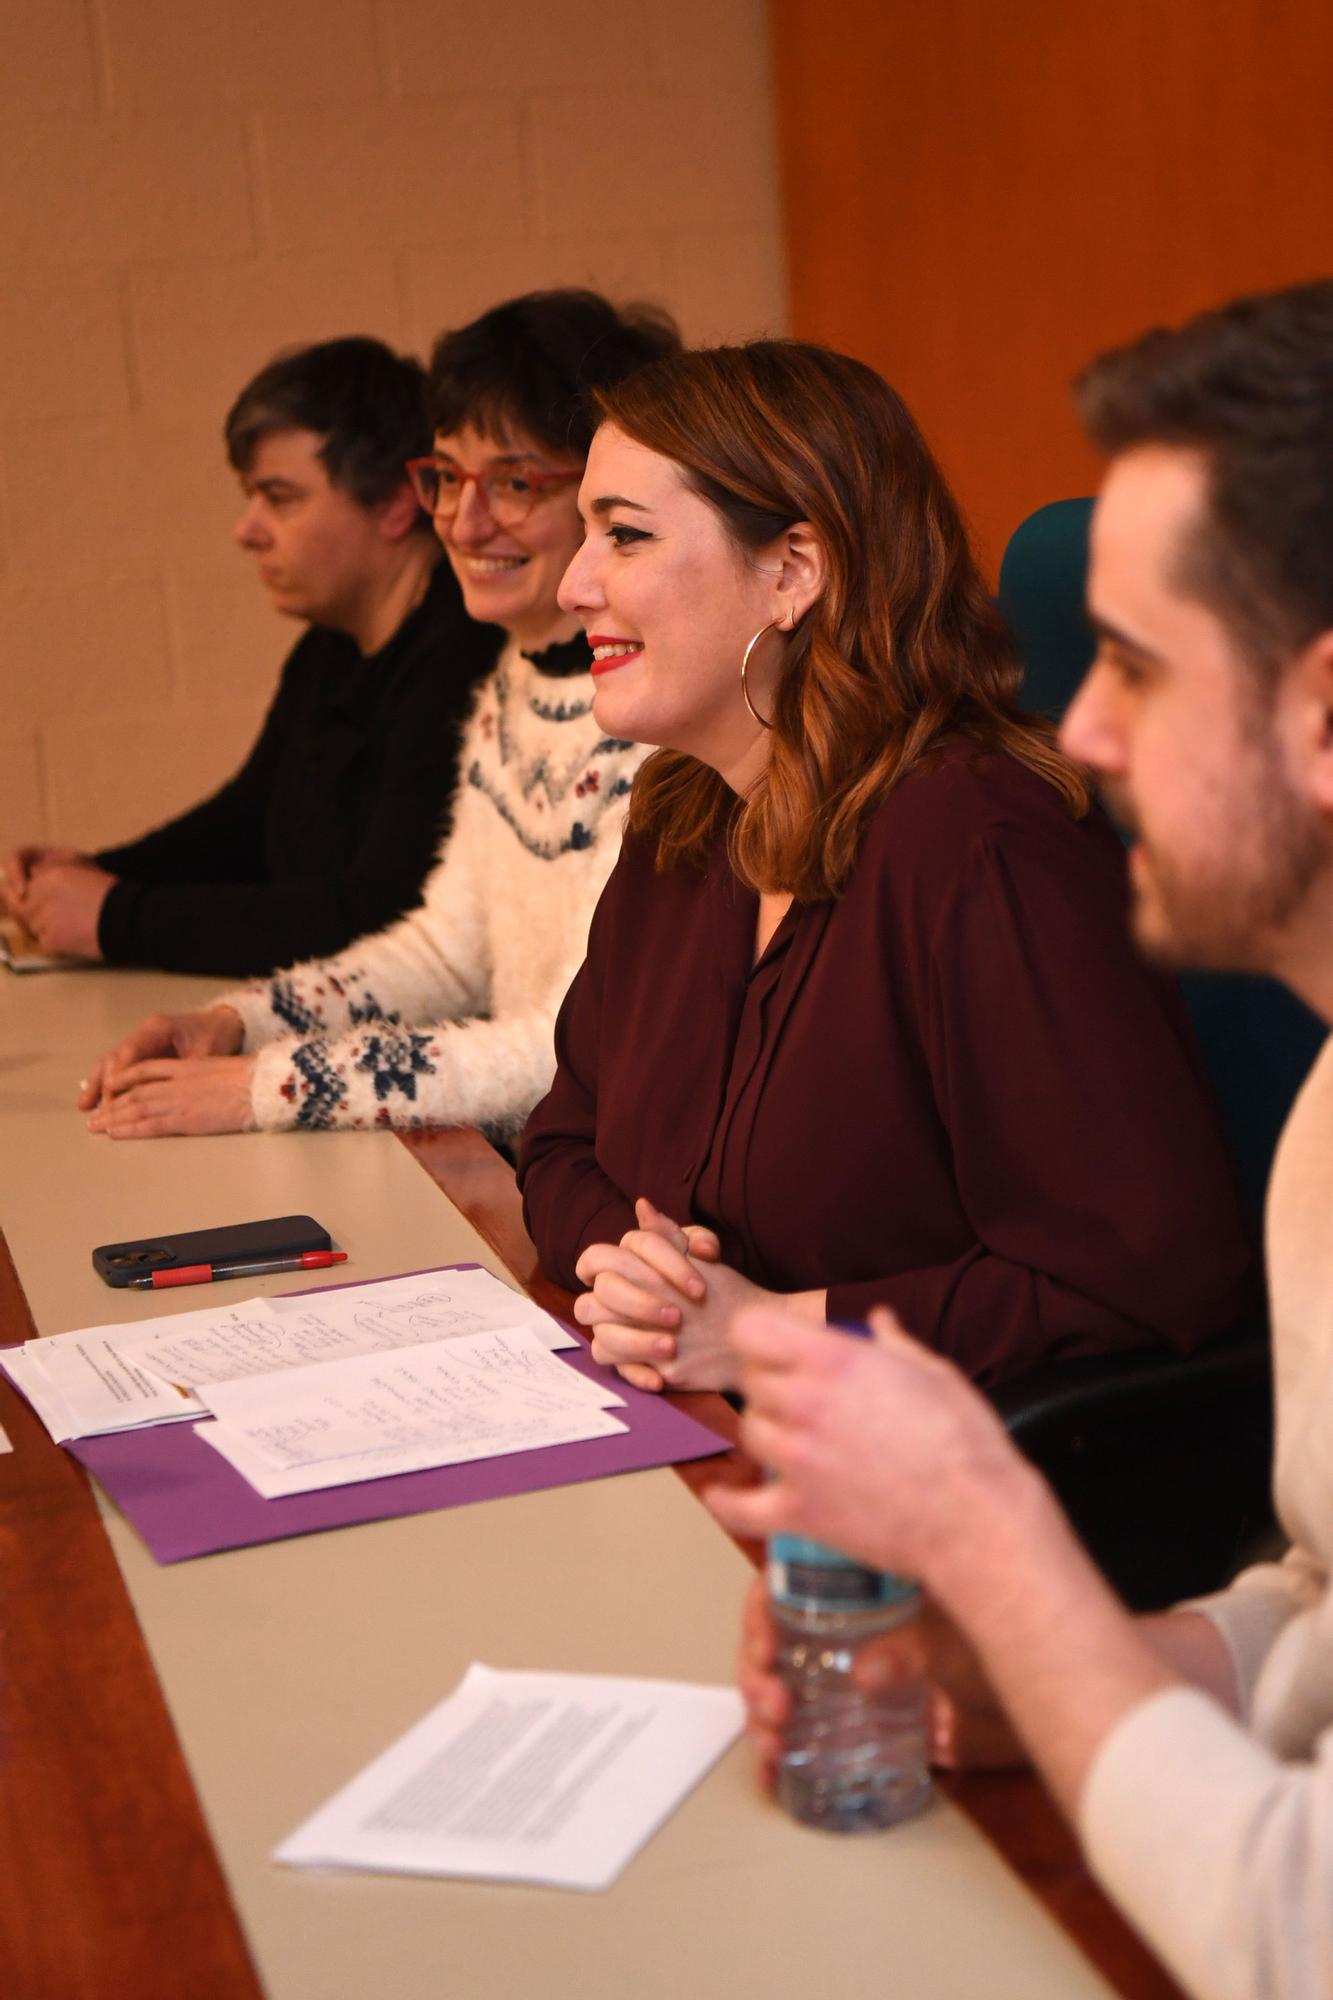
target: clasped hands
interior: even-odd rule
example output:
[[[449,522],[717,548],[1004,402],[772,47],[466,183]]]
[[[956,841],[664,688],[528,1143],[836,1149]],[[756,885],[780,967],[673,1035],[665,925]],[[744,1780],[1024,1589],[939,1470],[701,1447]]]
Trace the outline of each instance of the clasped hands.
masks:
[[[227,1132],[254,1129],[251,1094],[254,1057],[240,1054],[243,1037],[242,1020],[233,1008],[223,1005],[176,1014],[151,1016],[91,1068],[78,1087],[77,1105],[87,1115],[88,1130],[116,1139]]]
[[[0,913],[9,914],[21,922],[43,951],[95,960],[102,956],[98,938],[98,923],[103,903],[116,878],[83,854],[71,848],[33,845],[12,850],[0,864]]]
[[[624,1234],[618,1244],[598,1243],[585,1248],[576,1265],[577,1276],[590,1288],[575,1300],[574,1318],[591,1331],[593,1359],[615,1368],[634,1387],[654,1391],[667,1387],[719,1390],[733,1385],[736,1369],[726,1339],[728,1323],[743,1304],[778,1303],[778,1295],[763,1290],[720,1261],[720,1247],[714,1231],[699,1225],[678,1225],[643,1197],[634,1206],[638,1226]]]

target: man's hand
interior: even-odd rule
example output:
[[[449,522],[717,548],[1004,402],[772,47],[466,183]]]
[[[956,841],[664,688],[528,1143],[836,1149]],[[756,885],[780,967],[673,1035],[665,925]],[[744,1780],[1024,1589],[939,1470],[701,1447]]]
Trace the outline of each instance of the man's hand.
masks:
[[[892,1686],[905,1674],[925,1672],[927,1679],[930,1762],[942,1768],[1006,1768],[1026,1763],[1026,1756],[1001,1711],[972,1650],[947,1618],[926,1599],[914,1628],[862,1645],[854,1669],[855,1678],[868,1695]],[[737,1678],[747,1709],[747,1731],[758,1750],[764,1782],[771,1784],[781,1749],[782,1731],[789,1709],[789,1695],[777,1672],[777,1631],[765,1582],[760,1577],[751,1584],[744,1606]]]
[[[23,891],[9,897],[11,912],[22,921],[43,951],[94,960],[102,958],[98,935],[98,922],[102,905],[116,877],[77,857],[72,861],[45,860],[27,874]]]
[[[957,1370],[906,1337],[886,1311],[871,1314],[871,1342],[822,1331],[772,1311],[741,1314],[731,1332],[749,1405],[741,1426],[742,1443],[774,1476],[770,1484],[745,1493],[714,1489],[704,1497],[717,1519],[733,1534],[763,1538],[784,1530],[811,1537],[874,1567],[915,1578],[958,1628],[1058,1800],[1072,1816],[1094,1757],[1122,1717],[1139,1702],[1179,1681],[1178,1671],[1130,1618],[1089,1561],[1045,1484],[1012,1445],[987,1402]]]
[[[21,903],[33,871],[45,865],[79,866],[96,867],[89,857],[70,847],[39,844],[29,844],[10,850],[0,858],[0,914],[19,916]]]
[[[230,1006],[220,1004],[203,1009],[150,1016],[118,1045],[94,1064],[78,1087],[77,1107],[85,1112],[95,1110],[103,1096],[114,1088],[113,1080],[148,1059],[182,1059],[236,1055],[242,1048],[244,1032],[240,1015]]]
[[[708,1500],[722,1524],[735,1534],[763,1539],[780,1530],[807,1535],[870,1565],[930,1581],[935,1563],[958,1541],[958,1525],[993,1483],[1006,1484],[1024,1468],[989,1404],[958,1370],[904,1334],[891,1314],[881,1309],[870,1315],[871,1341],[823,1329],[773,1311],[743,1312],[730,1333],[747,1405],[740,1435],[749,1452],[776,1475],[769,1485],[742,1493],[716,1490]]]
[[[151,1059],[117,1071],[105,1084],[101,1101],[87,1121],[88,1130],[116,1139],[209,1134],[253,1130],[256,1126],[251,1103],[251,1083],[255,1060],[254,1056],[212,1056],[181,1059]]]

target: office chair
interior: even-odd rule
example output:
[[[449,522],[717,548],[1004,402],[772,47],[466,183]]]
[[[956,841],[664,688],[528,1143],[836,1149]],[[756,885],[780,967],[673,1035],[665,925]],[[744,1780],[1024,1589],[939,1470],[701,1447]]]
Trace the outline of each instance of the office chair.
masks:
[[[1267,1324],[1260,1316],[1186,1358],[1161,1350],[1043,1365],[991,1392],[1011,1435],[1051,1482],[1096,1560],[1132,1608],[1147,1611],[1220,1586],[1275,1532],[1271,1506],[1271,1379]],[[1238,975],[1191,974],[1180,983],[1215,1095],[1256,1245],[1261,1241],[1263,1195],[1278,1134],[1326,1031],[1318,1019],[1275,982]],[[1016,529],[1003,558],[998,597],[1022,658],[1024,705],[1057,721],[1091,661],[1095,643],[1084,609],[1090,499],[1070,499],[1042,507]]]

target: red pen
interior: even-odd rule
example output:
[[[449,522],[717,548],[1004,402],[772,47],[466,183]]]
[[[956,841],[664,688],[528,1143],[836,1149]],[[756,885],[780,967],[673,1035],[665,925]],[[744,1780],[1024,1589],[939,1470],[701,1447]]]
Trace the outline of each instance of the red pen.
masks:
[[[314,1251],[287,1258],[243,1263],[201,1264],[170,1269],[132,1278],[128,1281],[130,1288],[155,1289],[215,1282],[220,1280],[324,1268],[346,1261],[348,1253],[340,1251]]]

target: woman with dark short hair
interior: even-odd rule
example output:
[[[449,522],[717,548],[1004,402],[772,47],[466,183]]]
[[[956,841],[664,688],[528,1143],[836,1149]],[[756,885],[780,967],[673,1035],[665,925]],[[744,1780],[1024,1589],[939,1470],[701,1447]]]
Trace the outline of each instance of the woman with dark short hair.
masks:
[[[437,342],[426,390],[435,448],[408,468],[473,616],[491,630],[495,657],[464,730],[451,823],[417,910],[329,959],[307,961],[186,1015],[152,1017],[94,1070],[80,1094],[92,1128],[118,1138],[220,1130],[473,1124],[510,1139],[551,1079],[553,1015],[584,953],[589,917],[616,856],[631,779],[643,753],[627,740],[608,738],[593,714],[589,648],[576,620],[557,602],[558,583],[581,537],[575,496],[594,422],[590,393],[679,344],[669,320],[643,308],[620,311],[588,291],[556,291],[513,299]]]
[[[560,592],[588,629],[601,727],[660,747],[635,778],[625,850],[594,917],[587,958],[558,1018],[556,1083],[528,1122],[519,1163],[528,1223],[548,1272],[585,1289],[576,1306],[599,1356],[640,1386],[728,1387],[725,1324],[738,1303],[769,1295],[817,1319],[859,1320],[874,1303],[986,1383],[1045,1358],[1167,1342],[1186,1349],[1225,1327],[1247,1299],[1252,1267],[1230,1171],[1174,989],[1138,960],[1127,933],[1123,852],[1081,775],[1017,703],[1019,666],[969,550],[956,504],[907,410],[870,368],[811,346],[765,342],[665,358],[605,392],[580,499],[587,535]]]

